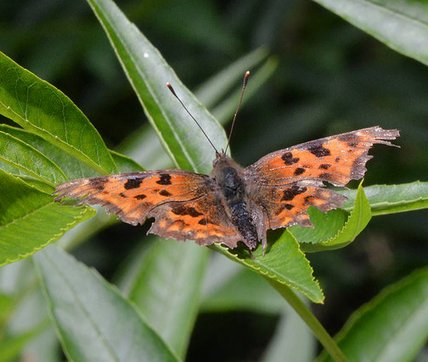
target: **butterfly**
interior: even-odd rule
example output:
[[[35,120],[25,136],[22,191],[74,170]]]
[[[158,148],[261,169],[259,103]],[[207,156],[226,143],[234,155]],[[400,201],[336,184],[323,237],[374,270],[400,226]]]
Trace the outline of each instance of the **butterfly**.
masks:
[[[78,199],[84,204],[104,206],[109,213],[115,214],[123,221],[133,225],[142,224],[149,218],[155,218],[148,232],[166,238],[181,240],[191,239],[202,245],[219,243],[233,249],[241,242],[251,251],[261,242],[265,252],[267,244],[267,230],[288,227],[295,224],[305,227],[311,226],[307,208],[314,206],[323,212],[342,207],[346,197],[326,187],[326,183],[342,187],[352,180],[360,180],[366,172],[366,163],[372,156],[368,155],[369,149],[375,144],[394,145],[390,142],[399,136],[399,131],[394,129],[388,130],[375,126],[304,143],[270,153],[244,169],[223,151],[216,151],[212,172],[208,175],[179,170],[165,170],[125,173],[100,177],[76,179],[58,186],[55,191],[57,202],[65,197]]]

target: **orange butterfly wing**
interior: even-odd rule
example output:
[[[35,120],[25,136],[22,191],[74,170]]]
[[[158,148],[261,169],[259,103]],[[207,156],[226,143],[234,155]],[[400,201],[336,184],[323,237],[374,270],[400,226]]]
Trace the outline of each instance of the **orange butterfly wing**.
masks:
[[[77,179],[58,186],[56,190],[57,200],[67,197],[80,199],[80,203],[104,206],[108,212],[116,214],[122,221],[135,225],[144,223],[147,218],[155,217],[155,220],[149,232],[165,237],[183,240],[192,239],[201,244],[207,245],[216,242],[221,242],[228,246],[233,248],[241,238],[240,234],[224,214],[224,208],[220,205],[214,189],[208,176],[177,170],[163,170],[122,174],[100,177]]]
[[[369,150],[376,143],[392,145],[390,141],[399,136],[399,132],[395,130],[385,130],[379,127],[372,127],[308,142],[268,154],[252,165],[246,168],[246,178],[251,186],[252,193],[256,198],[255,202],[261,204],[268,216],[270,228],[285,227],[296,223],[306,226],[311,225],[306,211],[309,206],[315,206],[324,212],[341,206],[346,198],[328,189],[323,188],[325,181],[337,186],[344,186],[351,180],[361,179],[366,172],[365,164],[372,156],[367,155]]]
[[[324,212],[341,207],[346,197],[328,189],[313,185],[305,184],[294,183],[284,186],[276,186],[272,187],[264,186],[260,187],[259,192],[260,197],[259,202],[261,204],[268,216],[267,228],[270,229],[282,228],[296,224],[307,227],[312,225],[307,214],[307,210],[310,206],[314,206]]]

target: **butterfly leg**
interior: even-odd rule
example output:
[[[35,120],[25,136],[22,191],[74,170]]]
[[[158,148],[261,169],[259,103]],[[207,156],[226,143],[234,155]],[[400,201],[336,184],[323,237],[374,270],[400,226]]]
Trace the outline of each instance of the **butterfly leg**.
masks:
[[[266,254],[267,246],[267,232],[268,218],[266,212],[261,208],[257,207],[253,207],[253,219],[256,225],[257,229],[257,233],[258,237],[262,244],[263,256]]]
[[[264,257],[266,252],[267,246],[267,241],[266,232],[263,236],[262,234],[262,245],[263,255]]]

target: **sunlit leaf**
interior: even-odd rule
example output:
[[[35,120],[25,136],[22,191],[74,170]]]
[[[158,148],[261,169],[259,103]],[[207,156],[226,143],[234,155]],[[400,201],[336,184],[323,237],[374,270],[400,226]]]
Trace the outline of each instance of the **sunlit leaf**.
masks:
[[[228,253],[226,248],[218,246],[216,248],[224,253],[230,258],[244,265],[267,278],[271,279],[294,289],[302,293],[314,302],[319,303],[323,302],[324,296],[318,282],[312,276],[313,271],[309,263],[304,254],[300,249],[299,244],[289,232],[285,231],[280,238],[273,243],[268,249],[264,256],[261,246],[254,251],[252,256],[239,255]]]
[[[53,201],[53,197],[30,186],[20,179],[6,173],[0,169],[0,189],[7,190],[0,199],[0,265],[12,262],[28,256],[52,242],[60,238],[64,232],[81,221],[91,217],[95,211],[89,207],[63,206]]]
[[[371,212],[370,205],[364,193],[364,190],[360,183],[353,207],[346,221],[344,219],[344,214],[343,210],[338,210],[331,213],[335,218],[321,216],[321,219],[317,219],[317,226],[313,229],[296,228],[293,232],[300,242],[307,243],[302,245],[305,251],[320,251],[341,248],[352,242],[367,225],[371,218]],[[332,228],[328,231],[324,230],[327,228]],[[329,233],[332,236],[326,237]]]
[[[0,131],[0,167],[4,164],[11,166],[16,170],[16,176],[26,176],[48,184],[52,186],[65,181],[66,177],[59,167],[47,157],[29,144],[11,135],[11,134]]]
[[[69,98],[53,86],[17,64],[0,51],[0,113],[18,124],[25,129],[29,130],[45,139],[86,164],[100,173],[113,173],[116,169],[114,162],[97,131],[83,114]]]
[[[378,215],[383,215],[416,210],[428,208],[428,182],[424,182],[416,181],[416,182],[394,185],[376,185],[365,187],[364,191],[370,204],[373,216]],[[343,193],[348,197],[348,199],[344,207],[349,210],[355,201],[356,193],[350,190]]]

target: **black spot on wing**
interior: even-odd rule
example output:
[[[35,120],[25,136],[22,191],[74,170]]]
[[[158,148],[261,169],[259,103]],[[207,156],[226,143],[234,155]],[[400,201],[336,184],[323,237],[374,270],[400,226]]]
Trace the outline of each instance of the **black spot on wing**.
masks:
[[[323,157],[328,156],[331,154],[330,150],[324,147],[323,144],[314,144],[310,146],[309,145],[308,151],[315,155],[317,157]]]
[[[143,194],[140,194],[133,197],[138,200],[142,200],[146,198],[147,196]]]
[[[203,215],[203,214],[199,212],[193,207],[188,207],[181,205],[179,206],[177,206],[172,209],[172,212],[177,215],[188,215],[192,217],[197,217]]]
[[[285,209],[290,210],[294,208],[294,205],[290,204],[288,204],[288,203],[284,205],[284,207]]]
[[[338,137],[339,140],[343,142],[346,142],[349,147],[354,148],[357,146],[360,139],[359,138],[355,133],[351,133],[349,134],[345,134]]]
[[[297,176],[303,174],[306,170],[304,168],[298,167],[300,168],[296,168],[294,172],[294,175]]]
[[[166,196],[165,197],[173,195],[171,193],[166,190],[162,190],[158,193],[162,196]]]
[[[320,166],[319,164],[319,169],[323,169],[326,170],[332,166],[329,164],[321,164]]]
[[[143,180],[143,178],[131,178],[127,180],[124,185],[124,188],[128,190],[131,189],[138,188],[142,182]]]
[[[127,195],[122,192],[118,195],[123,198],[127,198]]]
[[[296,195],[306,192],[307,188],[308,187],[302,187],[295,185],[293,185],[293,186],[284,190],[282,200],[285,201],[289,201],[293,200]]]
[[[281,157],[281,158],[284,162],[287,165],[291,165],[297,163],[299,160],[299,158],[293,156],[292,152],[285,152]]]
[[[168,174],[160,174],[160,179],[157,181],[155,182],[161,185],[170,185],[171,183],[171,176]]]
[[[103,191],[105,187],[105,182],[106,184],[107,180],[106,178],[94,178],[90,180],[90,183],[91,187],[92,187],[99,191]]]

